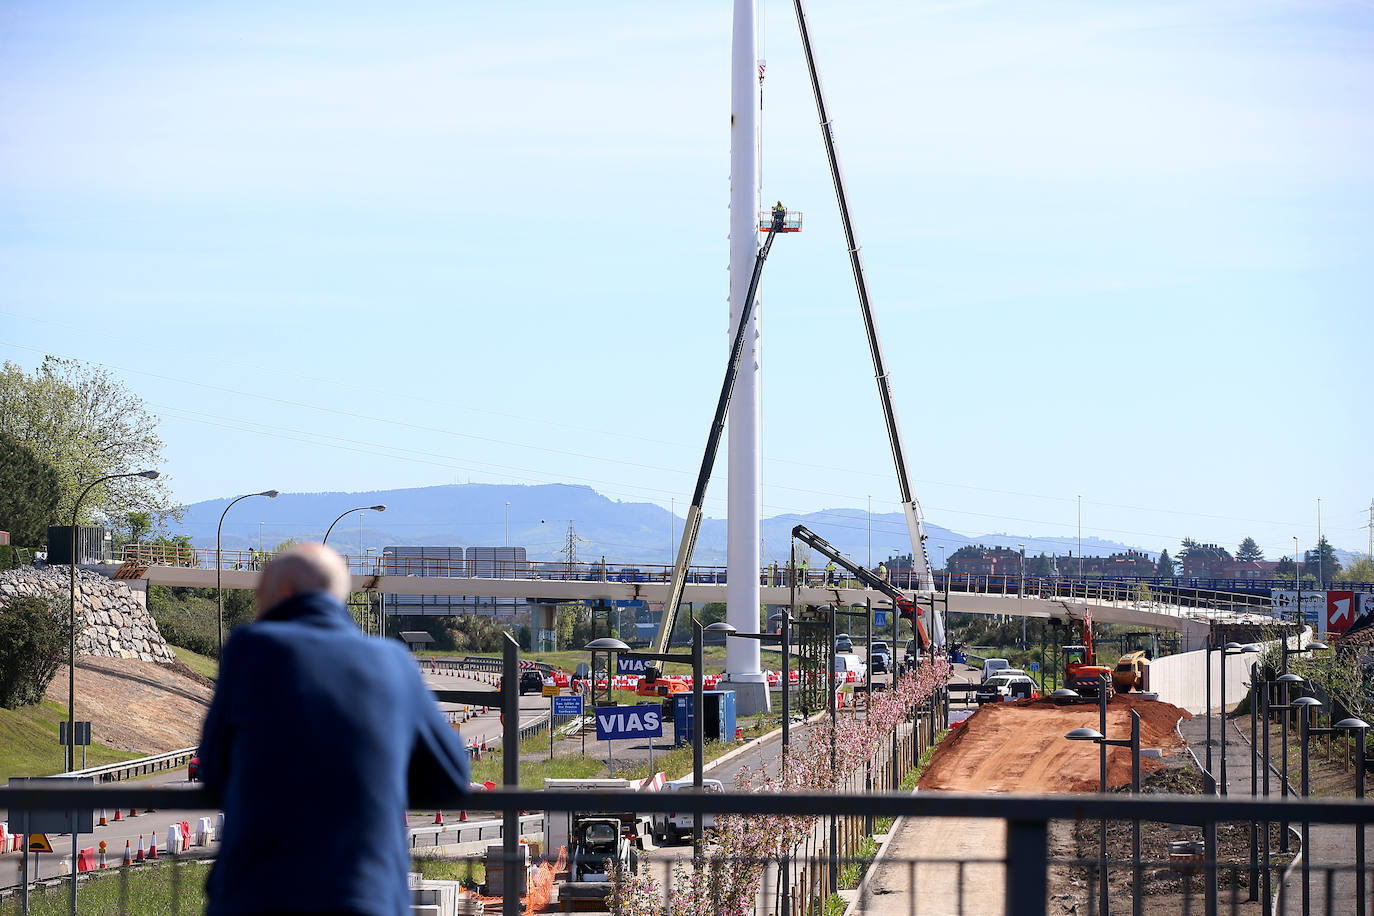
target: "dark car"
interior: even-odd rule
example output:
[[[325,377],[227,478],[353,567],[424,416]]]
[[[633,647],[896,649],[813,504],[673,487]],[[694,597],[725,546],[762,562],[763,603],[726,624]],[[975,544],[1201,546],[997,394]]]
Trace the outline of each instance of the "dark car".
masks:
[[[522,672],[519,684],[519,692],[522,696],[529,692],[541,693],[545,682],[539,671],[531,669]]]

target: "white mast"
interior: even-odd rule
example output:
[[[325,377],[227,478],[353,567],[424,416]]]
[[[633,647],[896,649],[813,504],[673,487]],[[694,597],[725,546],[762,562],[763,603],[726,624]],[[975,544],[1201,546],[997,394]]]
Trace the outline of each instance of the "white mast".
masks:
[[[759,304],[751,318],[729,414],[728,474],[727,621],[742,633],[759,633],[761,551],[759,542],[761,457],[759,376],[760,370]],[[757,216],[759,209],[757,170],[759,142],[758,127],[760,88],[757,76],[757,25],[755,0],[734,0],[732,36],[729,301],[730,329],[738,326],[759,246]],[[726,675],[736,693],[737,715],[749,715],[769,708],[768,688],[760,666],[760,643],[755,640],[727,639]]]

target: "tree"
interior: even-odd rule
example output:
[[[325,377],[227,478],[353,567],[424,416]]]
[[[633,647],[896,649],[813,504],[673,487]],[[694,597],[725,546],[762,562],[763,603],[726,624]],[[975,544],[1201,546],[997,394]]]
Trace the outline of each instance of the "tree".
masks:
[[[144,402],[103,368],[49,356],[31,377],[17,364],[6,362],[0,370],[0,430],[54,471],[59,488],[55,520],[69,520],[77,497],[89,482],[107,475],[156,468],[163,460],[163,444],[157,434],[157,419],[145,409]],[[93,489],[82,505],[81,523],[124,516],[133,511],[146,511],[161,517],[177,514],[164,478],[154,482],[126,479],[110,481]]]
[[[1341,570],[1341,565],[1327,539],[1322,536],[1315,551],[1305,551],[1303,565],[1304,574],[1309,573],[1319,578],[1323,586],[1330,584]]]
[[[1168,554],[1167,549],[1162,549],[1157,564],[1157,573],[1160,577],[1171,578],[1175,576],[1175,564]]]
[[[14,599],[0,608],[0,707],[13,709],[37,703],[41,700],[58,667],[65,659],[72,638],[65,601],[60,608],[57,603],[39,597],[25,596]]]
[[[1264,557],[1263,551],[1252,537],[1247,537],[1239,544],[1236,554],[1236,559],[1240,561],[1262,561]]]
[[[1283,556],[1277,562],[1275,573],[1276,577],[1281,578],[1296,578],[1296,565],[1293,559],[1288,556]]]
[[[57,508],[61,490],[57,473],[30,448],[8,433],[0,432],[0,527],[9,531],[12,543],[21,546],[37,546],[46,543],[48,525],[58,522]]]
[[[1341,582],[1350,582],[1365,583],[1374,582],[1374,562],[1368,557],[1363,557],[1349,565],[1342,568],[1335,578]]]

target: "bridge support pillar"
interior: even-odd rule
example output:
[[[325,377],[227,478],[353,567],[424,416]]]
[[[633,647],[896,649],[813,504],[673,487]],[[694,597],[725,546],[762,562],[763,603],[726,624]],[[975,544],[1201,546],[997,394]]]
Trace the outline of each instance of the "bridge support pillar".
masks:
[[[766,678],[763,673],[733,673],[727,672],[725,678],[718,684],[718,689],[727,689],[735,691],[736,717],[750,716],[771,711],[771,698]]]

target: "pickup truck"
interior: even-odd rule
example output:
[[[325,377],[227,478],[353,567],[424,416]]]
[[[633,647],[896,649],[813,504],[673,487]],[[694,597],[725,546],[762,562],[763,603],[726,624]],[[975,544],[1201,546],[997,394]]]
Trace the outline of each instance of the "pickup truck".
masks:
[[[690,835],[693,829],[693,816],[689,813],[680,813],[670,812],[666,814],[655,814],[653,828],[655,836],[664,842],[675,841]],[[693,776],[688,776],[665,783],[661,791],[669,793],[694,790]],[[724,789],[721,780],[703,778],[703,792],[714,793],[722,793]],[[714,815],[708,813],[703,819],[703,830],[713,829],[715,825]]]
[[[979,687],[974,695],[979,706],[989,702],[1004,702],[1024,698],[1033,698],[1038,696],[1037,686],[1034,680],[1023,674],[1002,674],[991,677]]]

